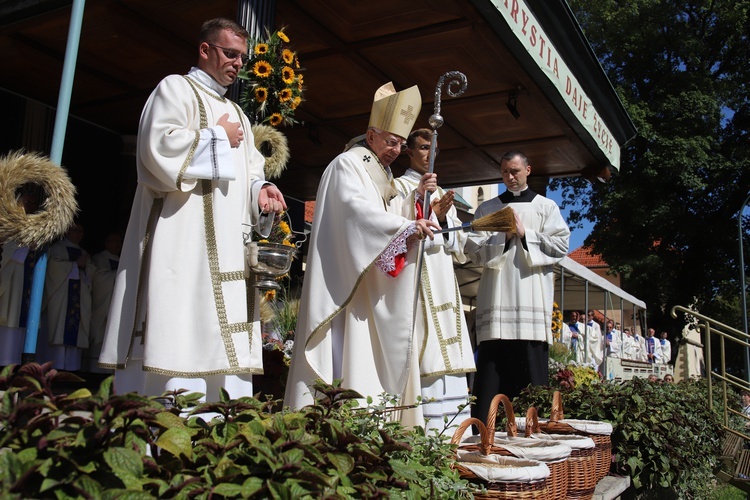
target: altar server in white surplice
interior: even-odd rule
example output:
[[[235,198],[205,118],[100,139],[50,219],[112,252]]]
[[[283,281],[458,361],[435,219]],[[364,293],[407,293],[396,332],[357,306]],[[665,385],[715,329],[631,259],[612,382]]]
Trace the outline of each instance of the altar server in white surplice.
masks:
[[[377,90],[366,134],[351,141],[346,150],[332,161],[324,172],[318,189],[297,327],[284,404],[297,409],[314,401],[309,386],[318,378],[328,383],[341,378],[343,386],[378,401],[382,392],[397,396],[402,404],[413,404],[420,394],[418,352],[413,340],[414,302],[416,287],[416,261],[419,237],[432,236],[431,228],[440,228],[437,223],[424,219],[412,220],[401,215],[416,202],[415,192],[402,199],[394,184],[390,165],[402,151],[421,107],[421,96],[416,86],[397,93],[390,82]],[[421,408],[391,414],[406,425],[425,425]],[[419,190],[433,189],[437,186],[436,175],[427,173]]]
[[[426,430],[432,428],[442,431],[447,420],[453,428],[469,417],[467,372],[475,372],[474,357],[462,305],[461,297],[452,262],[463,263],[467,260],[463,253],[466,233],[462,231],[452,231],[436,237],[432,242],[427,241],[423,254],[424,258],[421,274],[420,300],[415,327],[415,342],[419,352],[419,365],[423,400],[431,401],[423,406]],[[406,153],[410,161],[410,168],[394,182],[404,197],[417,189],[421,178],[429,170],[429,158],[432,130],[420,127],[408,136]],[[462,226],[453,202],[454,192],[437,188],[430,198],[431,210],[442,228]],[[416,219],[422,216],[423,204],[421,200],[409,209],[408,217]],[[459,405],[465,406],[459,413]],[[439,151],[436,144],[435,155]]]
[[[502,157],[500,167],[503,181],[507,188],[503,194],[480,205],[475,213],[475,219],[495,212],[510,205],[516,215],[517,233],[470,233],[465,250],[473,262],[483,266],[477,297],[476,328],[478,347],[477,369],[473,390],[478,402],[472,409],[472,416],[486,419],[491,399],[500,392],[513,400],[528,385],[548,385],[548,347],[554,341],[549,325],[552,318],[554,286],[553,265],[565,257],[568,251],[570,231],[555,202],[529,190],[526,177],[532,172],[527,158],[522,152],[512,151]]]
[[[181,388],[204,393],[207,401],[218,401],[221,386],[234,398],[252,395],[252,373],[262,373],[261,333],[258,318],[259,297],[249,279],[243,237],[250,224],[257,224],[262,211],[278,211],[287,207],[280,190],[264,180],[264,159],[254,146],[250,124],[240,108],[224,96],[248,56],[248,31],[229,19],[216,19],[205,22],[200,33],[197,65],[186,75],[171,75],[162,80],[146,102],[139,125],[137,159],[138,184],[123,247],[99,366],[115,369],[115,388],[118,393],[134,391],[151,396]]]

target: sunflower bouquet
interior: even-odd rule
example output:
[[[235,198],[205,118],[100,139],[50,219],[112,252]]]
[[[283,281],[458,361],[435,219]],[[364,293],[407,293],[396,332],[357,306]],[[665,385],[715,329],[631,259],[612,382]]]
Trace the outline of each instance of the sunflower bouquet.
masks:
[[[288,47],[289,39],[281,28],[272,34],[267,32],[265,39],[251,41],[249,49],[250,59],[240,71],[239,78],[245,82],[240,98],[240,104],[247,113],[255,118],[256,123],[268,124],[274,127],[297,124],[292,115],[303,100],[303,77],[297,53]]]

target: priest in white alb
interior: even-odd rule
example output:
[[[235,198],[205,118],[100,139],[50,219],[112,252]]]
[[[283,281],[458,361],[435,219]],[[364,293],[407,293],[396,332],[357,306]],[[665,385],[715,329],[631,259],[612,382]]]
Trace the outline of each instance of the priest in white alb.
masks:
[[[171,75],[162,80],[149,98],[141,115],[136,156],[138,183],[121,256],[106,333],[99,362],[101,367],[116,369],[114,385],[118,393],[133,391],[152,396],[179,389],[203,393],[207,401],[218,401],[221,387],[233,398],[252,395],[252,374],[263,372],[258,296],[253,287],[247,264],[243,233],[265,213],[287,208],[280,190],[264,180],[264,158],[255,147],[249,122],[240,108],[224,96],[228,86],[236,80],[248,52],[248,32],[229,19],[214,19],[204,23],[199,37],[198,64],[185,75]]]

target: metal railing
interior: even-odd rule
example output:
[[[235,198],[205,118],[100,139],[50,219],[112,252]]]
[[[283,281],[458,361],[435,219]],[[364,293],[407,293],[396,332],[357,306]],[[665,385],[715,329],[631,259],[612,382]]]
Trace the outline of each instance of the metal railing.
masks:
[[[750,349],[750,335],[682,306],[674,306],[671,311],[671,317],[678,318],[677,313],[682,312],[698,320],[697,328],[704,333],[704,359],[707,379],[709,408],[713,410],[714,406],[714,399],[713,394],[714,384],[720,386],[722,394],[723,409],[722,414],[722,425],[725,430],[746,440],[750,440],[750,435],[733,429],[730,425],[729,414],[737,415],[750,422],[750,417],[731,407],[736,405],[736,401],[728,402],[727,389],[730,385],[739,391],[746,390],[750,391],[750,384],[745,380],[727,372],[726,367],[726,359],[727,341],[731,347],[735,345]],[[720,365],[714,370],[713,364],[712,339],[713,334],[717,337],[720,354]]]

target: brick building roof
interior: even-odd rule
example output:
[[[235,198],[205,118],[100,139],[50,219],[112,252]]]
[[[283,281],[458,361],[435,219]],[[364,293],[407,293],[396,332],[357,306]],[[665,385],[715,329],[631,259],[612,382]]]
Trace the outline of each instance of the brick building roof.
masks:
[[[605,268],[609,266],[600,255],[592,253],[591,247],[581,246],[568,255],[569,258],[588,268]]]

